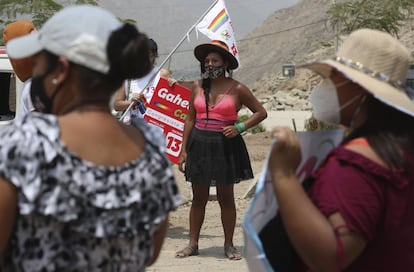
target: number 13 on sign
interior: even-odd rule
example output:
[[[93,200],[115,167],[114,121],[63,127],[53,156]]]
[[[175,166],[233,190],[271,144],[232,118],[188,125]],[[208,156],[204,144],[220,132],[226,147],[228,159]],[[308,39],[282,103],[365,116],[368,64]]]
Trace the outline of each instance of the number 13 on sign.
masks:
[[[166,136],[167,148],[167,149],[166,153],[173,157],[179,158],[177,157],[179,156],[182,144],[182,136],[176,134],[172,132],[168,132]]]

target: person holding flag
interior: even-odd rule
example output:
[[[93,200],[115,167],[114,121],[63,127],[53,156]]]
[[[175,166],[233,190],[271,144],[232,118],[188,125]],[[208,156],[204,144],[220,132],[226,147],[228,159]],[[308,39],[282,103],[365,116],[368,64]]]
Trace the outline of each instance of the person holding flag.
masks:
[[[192,183],[193,198],[189,216],[190,232],[190,238],[189,245],[176,253],[176,257],[185,257],[198,255],[198,241],[205,214],[205,209],[208,199],[210,186],[216,186],[218,200],[221,210],[221,216],[224,232],[224,255],[231,260],[240,260],[242,256],[233,244],[233,236],[236,220],[236,212],[234,198],[234,184],[253,178],[253,174],[247,149],[243,139],[240,134],[259,123],[267,117],[267,112],[249,89],[243,84],[229,77],[229,72],[237,68],[239,64],[236,57],[232,54],[224,41],[214,40],[209,43],[198,45],[194,50],[195,56],[200,63],[202,80],[188,84],[192,91],[188,114],[185,122],[182,146],[179,163],[179,170],[184,172],[186,180]],[[254,113],[244,122],[237,123],[238,112],[244,105]]]
[[[157,83],[160,76],[166,78],[171,78],[170,72],[155,65],[156,60],[158,57],[158,44],[152,39],[148,39],[148,45],[150,49],[149,53],[150,55],[150,60],[152,64],[152,70],[146,75],[144,77],[125,81],[125,83],[116,93],[114,101],[114,109],[117,111],[125,111],[132,102],[136,102],[136,104],[126,115],[122,121],[127,124],[131,124],[131,119],[135,117],[141,117],[145,112],[145,104],[150,102]]]

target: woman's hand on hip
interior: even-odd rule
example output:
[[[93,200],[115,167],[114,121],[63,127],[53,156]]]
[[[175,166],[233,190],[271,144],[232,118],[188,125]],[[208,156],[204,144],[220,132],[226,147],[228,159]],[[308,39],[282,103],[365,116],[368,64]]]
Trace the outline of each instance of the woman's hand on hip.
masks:
[[[228,138],[232,138],[238,135],[239,135],[239,133],[234,125],[229,125],[231,126],[226,126],[222,128],[222,132],[224,136]]]

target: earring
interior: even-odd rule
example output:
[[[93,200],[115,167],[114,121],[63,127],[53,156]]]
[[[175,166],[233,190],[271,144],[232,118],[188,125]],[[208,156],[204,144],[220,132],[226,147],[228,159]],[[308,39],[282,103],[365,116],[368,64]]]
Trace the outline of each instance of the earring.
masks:
[[[57,79],[52,79],[52,84],[55,85],[59,82],[58,81]]]

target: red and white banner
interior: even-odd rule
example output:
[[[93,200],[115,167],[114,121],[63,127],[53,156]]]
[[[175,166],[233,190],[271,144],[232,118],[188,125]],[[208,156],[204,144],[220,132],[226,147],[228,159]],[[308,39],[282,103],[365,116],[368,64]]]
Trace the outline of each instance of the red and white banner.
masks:
[[[183,137],[184,123],[188,113],[189,103],[191,91],[178,84],[175,84],[171,87],[166,79],[160,78],[151,100],[147,107],[144,117],[147,121],[162,128],[166,139],[166,152],[171,162],[178,163],[179,155],[181,150]]]
[[[225,42],[233,55],[234,55],[239,63],[240,65],[240,60],[235,38],[233,26],[231,21],[230,16],[225,6],[224,0],[218,0],[216,4],[212,8],[197,25],[197,30],[206,35],[209,39],[214,40],[219,40]]]

